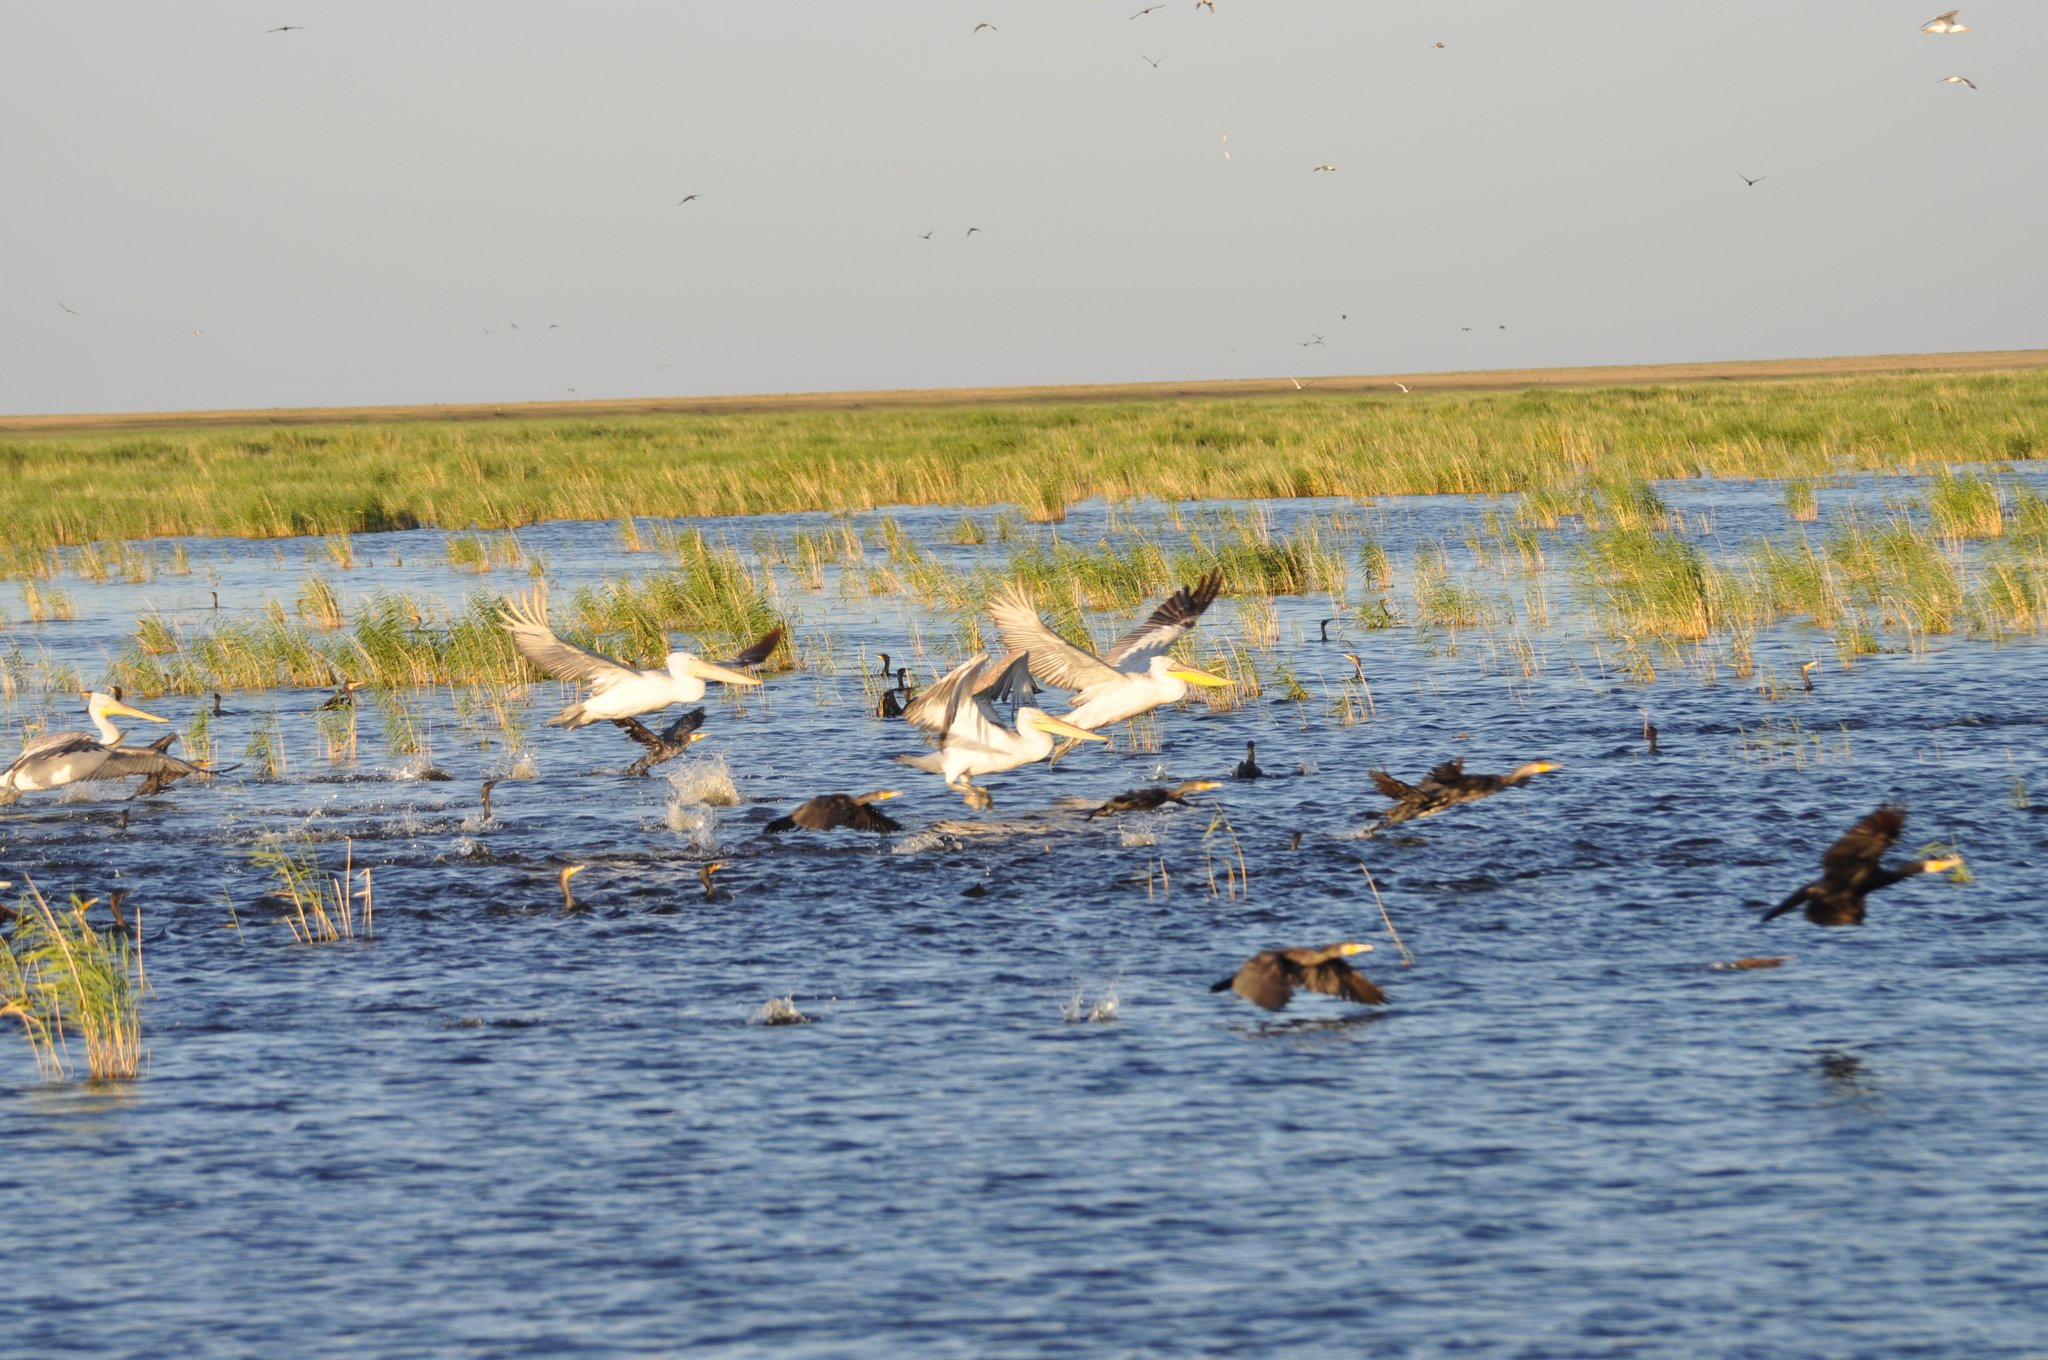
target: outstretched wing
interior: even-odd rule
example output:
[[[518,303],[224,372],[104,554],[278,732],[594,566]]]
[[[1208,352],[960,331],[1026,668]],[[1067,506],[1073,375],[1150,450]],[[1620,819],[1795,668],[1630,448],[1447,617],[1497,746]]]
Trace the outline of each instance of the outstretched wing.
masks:
[[[79,754],[84,751],[100,747],[102,743],[98,735],[88,732],[68,731],[46,734],[26,743],[20,754],[8,767],[7,773],[11,773],[33,760]]]
[[[784,636],[785,629],[783,625],[778,624],[756,641],[723,664],[736,668],[758,665],[766,661],[774,652]]]
[[[1342,998],[1362,1004],[1387,1005],[1387,997],[1371,980],[1340,960],[1328,960],[1302,969],[1301,984],[1318,993]]]
[[[1215,569],[1205,575],[1193,586],[1180,589],[1170,596],[1138,627],[1117,640],[1102,658],[1106,664],[1124,673],[1142,672],[1149,666],[1153,657],[1164,653],[1197,624],[1201,616],[1219,595],[1223,582],[1222,570]]]
[[[1421,790],[1398,779],[1385,770],[1369,770],[1369,775],[1376,787],[1383,796],[1395,802],[1418,800],[1423,796]]]
[[[500,605],[500,619],[520,654],[553,678],[564,680],[587,680],[600,690],[638,674],[610,656],[561,640],[548,624],[545,592],[538,590],[515,596]]]
[[[858,830],[868,832],[892,832],[901,829],[898,822],[870,804],[859,804],[849,818],[849,825]]]
[[[1122,680],[1122,673],[1104,660],[1066,641],[1045,625],[1021,587],[1012,582],[990,599],[989,612],[1009,650],[1028,655],[1033,676],[1057,688],[1080,691],[1105,682],[1114,683]]]
[[[962,694],[971,692],[988,658],[986,651],[977,653],[913,698],[905,706],[903,716],[909,722],[928,731],[944,733],[950,725]]]
[[[80,775],[81,780],[107,780],[138,776],[168,775],[174,778],[192,775],[211,775],[210,769],[151,748],[118,746],[109,750],[106,758],[95,768]]]
[[[1421,787],[1425,789],[1454,789],[1462,783],[1464,778],[1462,771],[1464,759],[1460,758],[1444,762],[1433,768],[1425,777]]]
[[[1821,858],[1822,872],[1827,879],[1848,880],[1861,872],[1875,869],[1886,851],[1893,845],[1903,831],[1906,812],[1900,805],[1886,804],[1861,820],[1830,847]]]

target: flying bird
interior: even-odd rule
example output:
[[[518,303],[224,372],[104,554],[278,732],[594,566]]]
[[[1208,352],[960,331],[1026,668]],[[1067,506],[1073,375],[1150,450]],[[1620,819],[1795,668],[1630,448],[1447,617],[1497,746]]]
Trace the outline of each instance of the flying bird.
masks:
[[[61,310],[68,314],[75,315],[80,315],[75,310],[70,308],[59,300],[57,304]]]
[[[1338,169],[1334,164],[1324,163],[1318,165],[1313,168],[1311,173],[1326,172],[1334,172]]]
[[[1215,0],[1196,0],[1196,8],[1206,8],[1213,14],[1215,11]]]
[[[212,769],[173,757],[160,748],[123,746],[121,733],[110,720],[112,716],[127,716],[160,723],[169,720],[130,707],[111,694],[85,691],[94,732],[70,731],[48,734],[27,743],[18,757],[0,775],[0,806],[14,802],[22,793],[54,789],[78,782],[141,776],[154,781],[156,776],[212,775]]]
[[[1231,159],[1230,152],[1227,145],[1228,141],[1228,134],[1222,134],[1222,153],[1225,160]]]
[[[999,31],[993,24],[985,22],[977,24],[972,32],[977,33],[983,29],[987,29],[991,31]]]
[[[1800,888],[1758,919],[1761,924],[1804,904],[1806,919],[1820,926],[1862,925],[1865,918],[1866,895],[1919,874],[1941,872],[1957,867],[1962,861],[1956,857],[1918,859],[1887,867],[1882,864],[1882,857],[1902,832],[1907,812],[1900,806],[1887,803],[1860,821],[1823,853],[1820,878]]]
[[[1742,179],[1745,184],[1752,187],[1767,177],[1762,177],[1750,178],[1738,172],[1738,177]]]
[[[1157,69],[1163,59],[1164,54],[1162,52],[1162,58],[1154,60],[1147,55],[1141,53],[1141,59],[1149,63],[1152,68]]]
[[[1958,8],[1944,12],[1923,26],[1920,31],[1928,33],[1946,35],[1970,31],[1968,27],[1955,21],[1960,12]]]
[[[1978,88],[1973,81],[1959,75],[1948,75],[1936,83],[1944,83],[1961,84],[1973,90]]]
[[[1549,761],[1529,762],[1504,775],[1463,773],[1463,757],[1437,765],[1418,785],[1408,785],[1383,770],[1367,771],[1378,790],[1395,804],[1366,829],[1372,833],[1396,823],[1435,814],[1463,803],[1478,801],[1507,788],[1516,787],[1537,774],[1553,771],[1560,767]]]
[[[561,640],[548,624],[545,593],[539,589],[501,603],[500,620],[522,656],[556,680],[587,681],[592,689],[586,699],[563,708],[547,725],[575,728],[602,720],[615,720],[656,712],[677,703],[694,703],[705,695],[708,680],[734,686],[756,687],[763,682],[732,667],[755,664],[766,659],[780,641],[784,630],[778,625],[726,665],[708,662],[686,652],[670,651],[662,670],[640,670],[628,667],[611,657]]]
[[[980,228],[970,226],[964,234],[969,237],[981,231]]]
[[[769,833],[778,834],[799,828],[821,831],[844,827],[866,832],[885,833],[901,830],[900,824],[871,805],[900,796],[900,790],[886,789],[857,795],[831,794],[817,796],[799,805],[789,814],[768,823],[763,830]]]
[[[1133,20],[1137,19],[1164,7],[1160,4],[1155,4],[1145,8],[1128,17]]]
[[[631,778],[646,774],[656,766],[685,753],[693,743],[704,738],[706,734],[699,730],[705,721],[705,709],[698,707],[685,712],[661,732],[656,733],[631,717],[614,720],[614,725],[622,729],[630,737],[648,750],[622,772]]]
[[[294,31],[301,31],[304,26],[286,25],[267,30],[266,33],[273,34]]]
[[[676,206],[681,206],[691,201],[694,201],[701,196],[696,193],[692,193],[679,200]]]
[[[1233,975],[1210,986],[1212,992],[1232,991],[1263,1009],[1277,1011],[1286,1008],[1297,987],[1366,1005],[1387,1005],[1387,997],[1375,984],[1344,962],[1345,958],[1373,950],[1369,943],[1344,942],[1319,947],[1278,949],[1261,952],[1245,962]]]
[[[998,672],[992,683],[984,683],[983,671],[989,660],[988,652],[978,652],[920,695],[906,710],[907,720],[941,734],[938,750],[926,754],[897,756],[897,762],[943,776],[948,785],[977,807],[990,806],[987,792],[971,784],[975,775],[1000,773],[1048,758],[1054,751],[1054,736],[1105,742],[1109,739],[1027,705],[1015,708],[1015,729],[1003,725],[993,703],[1010,698],[1026,675],[1028,657],[1020,654]]]
[[[926,240],[932,239],[935,229],[932,231],[928,231],[920,235],[919,239]]]
[[[1117,794],[1088,813],[1088,819],[1128,812],[1153,810],[1169,802],[1185,805],[1188,794],[1212,790],[1222,786],[1217,780],[1191,780],[1172,786],[1157,786],[1132,790]]]

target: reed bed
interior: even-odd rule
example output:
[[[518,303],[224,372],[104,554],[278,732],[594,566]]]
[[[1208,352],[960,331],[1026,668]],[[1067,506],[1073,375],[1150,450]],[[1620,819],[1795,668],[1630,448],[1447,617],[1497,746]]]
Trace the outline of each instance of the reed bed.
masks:
[[[866,510],[893,504],[1013,505],[1038,522],[1057,522],[1073,501],[1491,493],[1691,477],[1811,477],[1861,469],[1920,468],[2033,456],[2048,374],[2022,371],[1481,393],[1350,396],[623,418],[314,426],[10,437],[0,441],[0,519],[10,524],[14,564],[50,546],[199,534],[253,537],[332,535],[431,526],[454,530],[501,529],[548,520]]]
[[[73,897],[69,911],[54,910],[32,882],[28,893],[15,907],[13,932],[0,943],[0,1018],[17,1020],[44,1080],[62,1080],[76,1068],[69,1041],[75,1035],[84,1049],[86,1073],[94,1081],[135,1080],[146,1058],[141,1043],[140,1005],[146,986],[140,949],[121,929],[101,931],[89,922],[88,911],[97,900]]]
[[[320,870],[310,839],[276,837],[250,850],[250,862],[273,876],[273,897],[284,905],[282,919],[297,944],[367,941],[374,935],[374,905],[371,869],[353,870],[352,841],[345,842],[345,868],[339,872]],[[354,885],[359,875],[362,885],[358,890]]]

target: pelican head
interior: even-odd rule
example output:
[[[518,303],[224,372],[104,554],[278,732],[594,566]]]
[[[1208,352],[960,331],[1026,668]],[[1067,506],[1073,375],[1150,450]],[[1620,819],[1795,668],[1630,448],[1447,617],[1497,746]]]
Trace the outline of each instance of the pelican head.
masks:
[[[108,716],[125,716],[152,722],[167,723],[168,719],[139,710],[124,703],[119,697],[100,692],[80,692],[88,700],[88,712],[96,719]]]
[[[679,679],[693,676],[703,680],[738,686],[759,686],[762,682],[759,678],[701,659],[690,653],[677,651],[667,654],[666,666],[670,673]]]
[[[1025,707],[1017,710],[1016,720],[1019,732],[1029,727],[1041,732],[1066,737],[1070,739],[1107,742],[1107,737],[1071,724],[1034,708]]]

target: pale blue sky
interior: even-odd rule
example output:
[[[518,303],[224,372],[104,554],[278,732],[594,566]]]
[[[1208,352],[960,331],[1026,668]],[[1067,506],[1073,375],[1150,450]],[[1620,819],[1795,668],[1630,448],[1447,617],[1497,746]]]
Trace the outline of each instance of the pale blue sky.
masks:
[[[1639,0],[1494,0],[1402,5],[1364,0],[1174,0],[1133,21],[1146,0],[835,0],[828,3],[319,3],[0,3],[0,412],[540,399],[1350,373],[2037,346],[2048,341],[2048,197],[2040,139],[2048,123],[2048,6],[1965,6],[1966,35],[1920,34],[1937,7],[1900,0],[1733,0],[1678,6]]]

